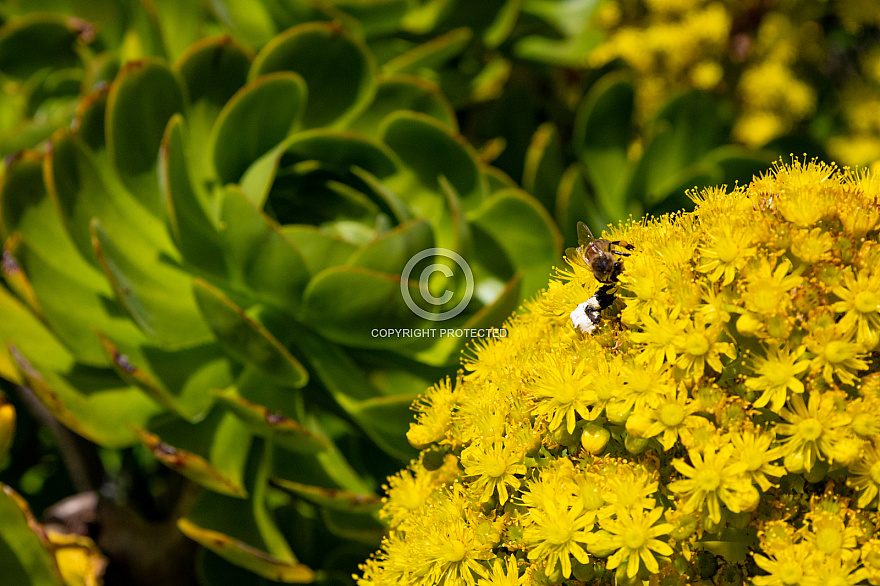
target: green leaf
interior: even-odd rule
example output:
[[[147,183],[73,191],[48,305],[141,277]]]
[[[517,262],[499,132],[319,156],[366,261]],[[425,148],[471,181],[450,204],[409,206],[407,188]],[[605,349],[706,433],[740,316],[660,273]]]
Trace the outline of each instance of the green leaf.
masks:
[[[364,543],[373,547],[381,546],[381,539],[386,535],[387,531],[385,524],[379,521],[372,516],[330,508],[323,508],[321,512],[322,519],[331,533],[339,538]]]
[[[119,344],[98,333],[117,374],[130,385],[138,387],[156,401],[192,423],[200,421],[214,402],[214,397],[210,390],[227,387],[233,380],[233,367],[225,354],[215,343],[179,350],[169,351],[145,344]]]
[[[383,67],[383,73],[402,73],[417,74],[426,69],[431,70],[438,68],[461,53],[470,41],[473,35],[472,31],[468,28],[458,28],[417,46],[385,63]]]
[[[319,336],[301,329],[297,334],[298,346],[317,376],[340,406],[349,414],[363,431],[386,453],[407,463],[416,453],[406,440],[405,433],[413,416],[409,408],[415,395],[404,395],[383,397],[356,363],[340,348]]]
[[[452,129],[457,131],[457,119],[450,103],[435,84],[420,77],[397,74],[393,75],[383,74],[378,77],[378,82],[375,98],[362,114],[349,125],[351,129],[369,135],[377,133],[385,118],[390,114],[399,110],[407,110],[421,113],[435,118]]]
[[[502,44],[511,34],[519,17],[522,6],[523,0],[507,0],[498,12],[493,22],[483,33],[483,40],[487,47],[495,48]]]
[[[333,509],[358,513],[375,513],[381,506],[381,498],[371,494],[362,494],[340,489],[330,489],[301,483],[283,479],[273,479],[272,484],[317,505]]]
[[[304,425],[316,435],[325,438],[327,449],[309,454],[291,452],[276,446],[271,479],[273,483],[278,480],[283,480],[306,483],[312,486],[331,489],[340,489],[363,495],[374,495],[372,483],[354,469],[331,440],[325,427],[347,425],[336,417],[319,411],[308,413]],[[359,441],[363,440],[359,433],[350,438]],[[337,429],[336,436],[340,435]]]
[[[417,451],[406,441],[405,431],[414,419],[411,407],[412,403],[418,398],[418,394],[408,394],[372,398],[362,401],[353,401],[344,396],[336,397],[344,409],[386,453],[404,462],[408,462],[417,456]]]
[[[224,107],[217,120],[208,146],[218,176],[223,183],[236,183],[251,164],[285,139],[297,123],[302,113],[306,95],[305,83],[299,75],[291,72],[278,72],[258,77],[239,90]]]
[[[107,105],[107,115],[106,142],[111,162],[123,176],[137,176],[151,171],[156,165],[159,149],[166,125],[174,113],[183,111],[183,91],[175,73],[159,60],[144,59],[127,63],[112,84]],[[158,202],[143,202],[152,210],[158,209]]]
[[[264,405],[252,402],[233,393],[227,392],[217,392],[217,397],[226,408],[237,415],[248,427],[250,431],[291,451],[310,454],[319,452],[328,448],[329,444],[323,437],[315,434],[292,418],[270,410]]]
[[[209,142],[213,128],[221,110],[237,91],[245,85],[252,58],[251,52],[226,36],[203,39],[192,45],[176,63],[175,68],[183,80],[189,99],[186,121],[189,134],[188,158],[191,171],[195,180],[202,183],[213,183],[216,179],[210,153],[204,146]]]
[[[7,485],[0,483],[0,573],[7,584],[19,586],[62,586],[64,582],[54,557],[50,554],[49,544],[44,532],[31,512],[26,502]]]
[[[274,521],[266,502],[266,492],[268,477],[273,465],[273,448],[268,444],[259,441],[251,452],[246,477],[249,481],[247,487],[251,500],[241,500],[204,491],[186,517],[179,520],[178,525],[182,532],[208,549],[230,561],[259,575],[276,581],[288,583],[306,583],[314,580],[314,572],[298,562]]]
[[[52,13],[33,13],[10,19],[0,28],[0,72],[6,75],[22,79],[26,78],[43,68],[59,69],[76,65],[80,63],[77,47],[80,36],[87,32],[88,23],[75,19]]]
[[[543,124],[537,129],[527,152],[523,174],[523,188],[530,193],[548,210],[554,210],[556,197],[560,180],[564,170],[564,162],[561,142],[555,124],[548,122]]]
[[[685,176],[692,175],[707,176],[706,170],[698,171],[688,168],[694,165],[713,148],[728,141],[734,117],[731,106],[721,99],[702,92],[689,92],[671,100],[658,114],[653,124],[653,138],[647,146],[635,170],[627,195],[627,200],[640,202],[646,207],[651,207],[672,194],[684,183],[688,187],[694,187],[694,182]]]
[[[200,191],[192,180],[188,168],[188,159],[185,145],[183,116],[176,114],[169,122],[163,139],[159,162],[159,183],[164,199],[165,221],[167,230],[184,259],[195,267],[211,275],[222,275],[226,272],[217,226],[208,211],[209,207],[206,196]]]
[[[627,152],[632,134],[631,128],[634,100],[634,92],[631,82],[621,75],[609,74],[598,81],[590,90],[579,108],[575,125],[573,143],[604,212],[613,219],[625,219],[627,211],[625,197],[625,191],[630,173]]]
[[[284,237],[277,224],[259,210],[234,186],[228,186],[223,193],[220,215],[220,242],[226,259],[229,282],[234,289],[248,291],[257,300],[294,312],[298,307],[309,278],[308,268],[302,255],[295,245]]]
[[[564,172],[559,183],[555,211],[556,222],[560,229],[566,247],[575,247],[579,245],[576,226],[578,221],[582,221],[591,226],[606,226],[609,222],[605,216],[600,213],[586,186],[580,166],[576,163],[572,163]]]
[[[464,323],[455,325],[456,328],[475,330],[487,329],[487,337],[494,335],[501,336],[500,331],[489,335],[488,330],[499,327],[517,308],[521,304],[523,297],[521,293],[522,273],[518,272],[505,284],[503,289],[491,303],[482,307],[476,312],[468,317]],[[429,349],[416,353],[414,357],[424,363],[440,367],[455,367],[460,360],[462,352],[469,341],[468,337],[445,336]]]
[[[91,243],[90,221],[98,217],[105,228],[118,237],[123,237],[146,247],[159,247],[170,254],[172,248],[164,228],[158,218],[158,202],[142,201],[129,191],[111,174],[104,172],[94,153],[75,135],[63,131],[53,139],[52,148],[45,158],[47,189],[56,202],[69,234],[84,258],[97,265]]]
[[[403,23],[405,30],[418,34],[424,34],[432,30],[449,10],[451,5],[454,5],[455,0],[428,0],[415,5],[411,8],[405,18]]]
[[[302,253],[310,274],[315,275],[332,266],[346,264],[351,255],[356,251],[357,247],[336,235],[318,227],[307,225],[288,225],[281,227],[282,234],[296,246]]]
[[[434,193],[439,192],[439,176],[446,177],[459,195],[465,210],[476,208],[482,199],[485,188],[477,164],[477,155],[469,145],[459,136],[455,135],[444,125],[435,119],[425,115],[407,112],[397,112],[387,117],[382,139],[397,155],[414,175],[424,188]]]
[[[252,59],[250,51],[227,36],[202,38],[193,44],[181,55],[174,68],[179,74],[185,84],[190,102],[194,103],[205,100],[222,107],[247,81],[247,75]]]
[[[149,430],[135,429],[140,440],[160,462],[204,487],[219,493],[239,498],[245,498],[249,495],[245,487],[245,468],[251,445],[251,437],[246,424],[222,405],[216,405],[205,419],[194,425],[176,418],[167,423],[162,423],[165,418],[160,418]]]
[[[515,268],[523,273],[521,295],[527,299],[548,284],[550,268],[560,260],[562,252],[562,239],[551,217],[536,201],[520,190],[510,190],[494,194],[477,210],[468,216],[471,222],[490,235],[506,254]]]
[[[160,257],[156,259],[155,252],[127,242],[125,250],[105,232],[99,219],[93,219],[91,223],[92,244],[104,274],[112,286],[117,298],[142,331],[162,347],[169,349],[188,348],[211,340],[211,332],[198,311],[192,294],[189,276],[173,264]]]
[[[213,0],[212,5],[218,18],[233,31],[236,36],[245,44],[252,47],[259,47],[264,45],[277,34],[278,30],[265,3],[258,0]]]
[[[69,355],[61,354],[70,365],[67,369],[52,370],[43,367],[41,363],[49,357],[34,354],[27,356],[11,344],[9,350],[22,379],[53,416],[73,431],[95,443],[112,448],[122,448],[131,445],[135,439],[133,427],[144,426],[148,420],[162,410],[158,405],[139,390],[125,385],[113,371],[72,364]]]
[[[76,128],[80,139],[93,150],[105,149],[105,119],[107,99],[109,95],[109,87],[101,87],[81,98],[77,106],[72,128]]]
[[[352,17],[362,31],[363,36],[370,38],[378,36],[397,33],[400,29],[402,19],[410,9],[411,3],[407,0],[373,0],[366,2],[359,0],[337,0],[333,3],[333,7]]]
[[[358,133],[328,129],[317,129],[297,133],[283,144],[283,152],[279,167],[286,168],[307,161],[315,161],[321,169],[333,171],[337,174],[344,176],[356,167],[361,169],[380,179],[386,178],[397,170],[393,155],[386,146]]]
[[[359,168],[354,168],[351,173],[359,178],[369,189],[371,200],[375,202],[383,212],[393,219],[397,223],[403,223],[411,219],[412,215],[408,207],[398,195],[393,191],[383,182],[364,170]]]
[[[304,386],[308,379],[308,374],[303,366],[264,327],[252,319],[220,291],[201,279],[195,279],[193,288],[196,300],[203,315],[220,343],[229,355],[243,363],[252,365],[280,384],[296,388]]]
[[[205,5],[198,3],[180,2],[176,0],[154,0],[153,4],[167,55],[172,59],[180,55],[194,42],[203,36],[206,22],[208,17]]]
[[[338,266],[327,269],[312,279],[305,293],[299,319],[317,330],[329,339],[341,343],[355,346],[376,348],[425,343],[425,338],[381,337],[373,336],[373,330],[388,328],[418,329],[425,323],[406,304],[402,297],[400,275],[379,272],[354,266]],[[417,283],[406,282],[410,298],[417,299],[420,294]]]
[[[401,274],[405,266],[412,256],[434,246],[434,240],[431,225],[423,219],[416,219],[396,227],[379,235],[351,256],[347,264],[390,274]]]
[[[96,328],[124,340],[140,339],[141,335],[114,298],[113,290],[99,270],[85,261],[71,241],[43,184],[42,158],[32,153],[15,160],[6,169],[0,189],[0,209],[3,215],[2,230],[10,260],[4,264],[4,271],[11,283],[20,282],[32,290],[31,304],[35,311],[47,320],[50,327],[82,363],[99,367],[109,364],[97,338],[84,333]],[[64,297],[57,293],[64,290]]]
[[[294,71],[303,77],[307,85],[309,98],[302,120],[304,128],[326,126],[343,118],[351,118],[371,100],[375,90],[374,65],[368,49],[342,29],[339,24],[314,22],[296,26],[272,39],[257,56],[250,71],[250,79],[276,71]]]

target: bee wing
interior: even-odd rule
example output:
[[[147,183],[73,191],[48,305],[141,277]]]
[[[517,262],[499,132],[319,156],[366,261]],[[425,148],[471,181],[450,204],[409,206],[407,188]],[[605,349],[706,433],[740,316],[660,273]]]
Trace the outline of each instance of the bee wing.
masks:
[[[565,256],[572,265],[577,265],[589,268],[588,265],[580,248],[575,248],[567,248],[565,252]]]
[[[578,242],[580,246],[586,248],[595,241],[595,239],[589,227],[583,222],[579,220],[577,227]]]

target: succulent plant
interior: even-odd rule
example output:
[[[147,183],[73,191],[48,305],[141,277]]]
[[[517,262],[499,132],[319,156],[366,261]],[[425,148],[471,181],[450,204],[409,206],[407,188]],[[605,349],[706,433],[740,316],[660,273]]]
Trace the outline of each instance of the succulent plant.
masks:
[[[464,360],[462,376],[437,383],[417,401],[417,420],[407,435],[422,452],[418,460],[391,478],[382,514],[392,528],[381,549],[363,567],[360,586],[614,584],[848,584],[864,586],[880,582],[880,541],[877,537],[880,482],[880,204],[877,175],[861,170],[842,170],[822,163],[793,161],[730,191],[716,187],[694,192],[696,211],[622,224],[605,237],[631,244],[609,306],[591,335],[574,327],[569,314],[600,287],[588,263],[575,259],[550,282],[550,287],[506,323],[507,338],[486,341]]]
[[[121,448],[140,441],[160,460],[204,488],[178,526],[212,553],[202,555],[201,576],[210,585],[230,579],[223,559],[273,581],[306,582],[331,575],[320,569],[342,569],[361,543],[379,543],[377,481],[415,453],[403,439],[412,398],[433,380],[453,369],[466,338],[438,334],[432,321],[414,314],[403,298],[404,291],[433,316],[462,301],[458,275],[421,284],[401,276],[411,256],[436,246],[461,254],[473,272],[475,296],[460,315],[442,323],[448,330],[493,327],[544,284],[549,267],[560,254],[561,240],[550,216],[501,172],[486,165],[458,133],[453,109],[432,83],[410,75],[379,73],[373,56],[360,38],[337,22],[311,22],[293,27],[268,41],[257,55],[227,37],[206,38],[191,46],[171,67],[157,57],[125,62],[110,85],[92,92],[78,103],[72,129],[56,132],[44,152],[23,151],[7,164],[0,187],[0,235],[4,240],[0,375],[28,386],[63,425],[102,446]],[[445,305],[418,302],[427,285],[431,292],[455,291]],[[409,337],[377,336],[376,330],[408,333]],[[329,532],[337,536],[332,547],[319,540]]]

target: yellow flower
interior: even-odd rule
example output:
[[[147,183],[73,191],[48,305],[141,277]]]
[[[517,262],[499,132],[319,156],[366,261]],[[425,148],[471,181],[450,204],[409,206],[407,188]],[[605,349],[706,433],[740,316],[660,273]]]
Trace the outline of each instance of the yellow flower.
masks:
[[[635,343],[645,345],[639,359],[645,362],[652,363],[655,369],[660,369],[665,360],[674,365],[676,358],[676,340],[688,322],[679,318],[680,311],[678,307],[658,308],[653,316],[646,313],[642,315],[642,326],[641,331],[635,331],[629,334],[630,340]]]
[[[393,529],[411,518],[413,514],[426,504],[434,493],[445,484],[444,468],[457,467],[457,460],[454,456],[448,455],[444,466],[437,471],[429,471],[422,466],[414,467],[414,471],[406,468],[388,479],[388,484],[383,486],[387,496],[383,500],[384,505],[380,513],[380,518],[384,519]]]
[[[745,474],[747,468],[745,462],[733,462],[733,445],[727,445],[717,452],[714,447],[708,446],[702,454],[694,450],[689,451],[691,466],[681,459],[675,459],[672,463],[676,470],[687,478],[682,480],[677,480],[669,484],[669,490],[684,499],[682,506],[686,512],[699,512],[705,507],[708,511],[708,518],[717,523],[721,521],[721,505],[722,501],[732,512],[739,512],[757,504],[757,500],[752,493],[756,492]]]
[[[481,576],[476,586],[520,586],[521,582],[519,572],[517,559],[515,555],[508,555],[506,559],[499,557],[494,560],[491,570],[483,568],[478,570]]]
[[[661,365],[657,368],[653,365],[641,365],[632,361],[624,364],[621,368],[622,377],[625,383],[618,393],[616,397],[621,406],[622,411],[627,411],[632,408],[640,409],[655,406],[663,394],[672,391],[675,387],[675,382],[671,368]]]
[[[803,279],[798,276],[790,275],[791,265],[786,261],[776,263],[763,257],[754,268],[750,268],[746,281],[745,290],[742,295],[745,306],[748,310],[763,316],[770,316],[786,313],[791,305],[790,290],[800,285]]]
[[[809,566],[815,554],[810,544],[806,543],[801,543],[782,547],[778,547],[766,552],[767,556],[755,554],[754,559],[757,565],[770,575],[764,576],[756,576],[751,579],[755,586],[824,586],[816,577],[807,575],[805,571]]]
[[[548,356],[538,370],[537,379],[532,387],[532,392],[542,400],[535,409],[535,413],[548,419],[551,430],[564,426],[568,433],[573,433],[578,415],[585,419],[590,417],[590,405],[595,401],[595,395],[589,387],[589,379],[586,375],[588,364],[587,359],[573,360],[572,356],[559,353]]]
[[[746,465],[745,471],[758,486],[764,491],[768,490],[774,485],[767,479],[767,475],[779,477],[785,474],[785,468],[771,463],[782,457],[783,453],[780,447],[770,448],[774,440],[773,434],[766,431],[750,429],[745,429],[731,434],[729,438],[735,450],[736,459]]]
[[[439,583],[442,579],[445,583],[475,586],[475,576],[483,566],[478,562],[492,557],[491,551],[482,543],[471,524],[461,517],[446,518],[441,525],[420,531],[420,537],[425,541],[425,549],[421,565],[416,567],[416,573],[423,576],[421,583],[426,586]]]
[[[580,562],[587,563],[590,559],[583,546],[593,542],[596,537],[590,532],[593,527],[595,515],[584,510],[583,500],[555,500],[543,499],[543,507],[530,509],[528,523],[523,534],[523,542],[529,548],[528,559],[545,563],[545,574],[550,576],[559,566],[565,579],[571,576],[571,560],[572,556]]]
[[[833,287],[833,293],[842,300],[833,305],[834,312],[845,312],[839,323],[840,330],[849,336],[855,333],[857,342],[867,350],[875,348],[880,340],[880,273],[875,266],[870,269],[864,268],[855,275],[848,269],[844,274],[844,286]]]
[[[481,441],[477,441],[462,451],[461,462],[466,476],[477,476],[471,487],[479,494],[480,502],[488,502],[496,491],[501,504],[506,503],[509,497],[508,486],[514,491],[518,490],[521,480],[514,475],[525,475],[526,467],[522,462],[522,455],[512,444],[501,441],[494,441],[487,445]]]
[[[627,420],[626,425],[627,431],[637,437],[644,438],[651,438],[661,435],[659,440],[664,450],[670,450],[675,445],[681,430],[699,425],[698,420],[706,420],[693,414],[699,409],[699,404],[689,398],[687,389],[682,385],[678,390],[663,395],[654,409],[646,410],[645,415],[634,414]]]
[[[880,539],[872,538],[862,546],[861,558],[869,583],[875,586],[880,583]]]
[[[749,260],[755,256],[756,249],[752,244],[752,234],[738,225],[727,223],[720,225],[718,230],[709,236],[709,240],[704,247],[700,248],[702,254],[699,272],[708,273],[709,280],[715,282],[721,281],[721,285],[725,286],[732,282],[737,272],[743,269]]]
[[[827,556],[833,556],[838,558],[858,560],[857,541],[859,530],[854,526],[847,527],[842,515],[823,510],[814,510],[807,514],[810,524],[810,530],[803,533],[803,540],[812,544],[817,551]]]
[[[611,463],[603,468],[603,475],[605,479],[601,494],[606,503],[616,510],[643,509],[652,509],[656,502],[656,495],[659,485],[656,476],[652,473],[640,466],[634,466],[629,463],[620,461]]]
[[[841,339],[841,334],[838,328],[832,327],[814,329],[805,340],[809,351],[815,355],[811,362],[811,369],[815,371],[821,370],[824,379],[828,384],[832,384],[835,377],[844,384],[851,385],[855,383],[857,378],[854,372],[867,369],[869,365],[865,360],[859,344],[848,341],[848,337]]]
[[[665,511],[662,507],[657,507],[645,513],[640,507],[618,512],[617,519],[602,520],[602,527],[613,535],[607,539],[607,545],[617,550],[608,560],[607,567],[612,570],[626,562],[626,575],[631,578],[637,575],[641,562],[651,574],[659,573],[659,565],[655,557],[654,552],[662,556],[670,556],[673,552],[672,548],[665,542],[656,538],[661,535],[668,534],[674,527],[668,523],[656,524]]]
[[[865,447],[860,459],[850,466],[850,476],[847,480],[847,484],[855,488],[858,493],[857,503],[859,507],[866,508],[874,502],[880,492],[880,448],[876,441]]]
[[[846,460],[851,456],[847,451],[842,451],[839,445],[849,434],[850,415],[838,409],[836,393],[828,392],[823,394],[810,392],[809,403],[805,404],[802,395],[794,395],[789,402],[789,408],[784,408],[779,412],[780,417],[789,423],[775,425],[775,431],[782,436],[788,436],[783,445],[787,454],[802,454],[804,469],[809,472],[821,455],[830,463],[836,460]]]
[[[792,253],[803,261],[810,264],[817,263],[827,259],[834,245],[834,239],[828,232],[824,231],[820,228],[814,228],[810,230],[801,229],[793,231],[792,236]]]
[[[450,423],[456,399],[450,379],[448,377],[432,387],[416,401],[416,408],[418,412],[416,423],[411,423],[407,438],[411,445],[417,448],[425,447],[430,444],[441,440],[445,435]]]
[[[676,363],[677,367],[694,377],[702,376],[706,365],[719,373],[723,371],[723,366],[720,355],[724,355],[733,360],[736,356],[735,346],[731,343],[722,340],[728,337],[722,326],[718,324],[705,324],[698,320],[687,324],[683,332],[678,335],[675,341],[678,357]]]
[[[764,347],[765,356],[757,356],[752,359],[751,364],[752,369],[758,376],[749,377],[745,383],[747,388],[762,392],[761,396],[753,402],[755,407],[763,407],[769,403],[771,410],[778,412],[784,405],[790,389],[793,393],[800,394],[804,392],[804,384],[799,380],[798,376],[803,374],[810,366],[810,360],[799,360],[806,351],[806,346],[799,346],[793,350],[788,345]]]
[[[880,437],[880,397],[874,396],[868,396],[864,398],[855,399],[847,404],[847,413],[852,417],[852,430],[857,437],[867,440],[876,437]]]

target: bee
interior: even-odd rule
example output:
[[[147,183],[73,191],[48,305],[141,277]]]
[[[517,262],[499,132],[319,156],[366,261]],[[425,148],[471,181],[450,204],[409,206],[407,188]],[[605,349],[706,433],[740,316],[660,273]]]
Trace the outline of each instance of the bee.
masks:
[[[621,241],[610,241],[606,239],[596,239],[585,222],[578,222],[577,229],[579,247],[575,248],[567,248],[566,257],[572,262],[588,268],[592,271],[596,279],[601,283],[608,284],[615,282],[623,268],[623,262],[615,256],[629,256],[628,252],[617,250],[613,247],[622,247],[633,251],[633,246]]]
[[[624,252],[614,247],[621,247],[631,251],[634,247],[622,241],[612,241],[594,238],[588,226],[582,222],[578,222],[577,230],[579,247],[566,249],[566,256],[570,262],[589,268],[597,280],[603,284],[591,298],[580,304],[570,315],[574,328],[585,334],[592,334],[598,326],[600,319],[600,312],[610,306],[615,301],[614,293],[617,279],[623,269],[623,260],[617,257],[631,256],[628,252]]]

